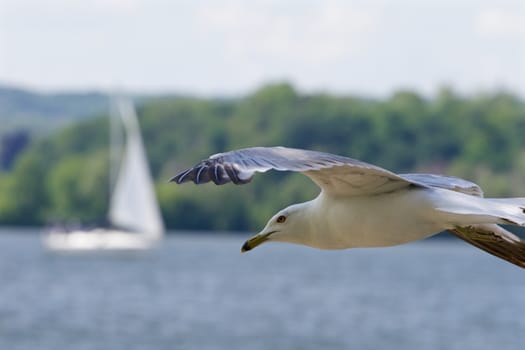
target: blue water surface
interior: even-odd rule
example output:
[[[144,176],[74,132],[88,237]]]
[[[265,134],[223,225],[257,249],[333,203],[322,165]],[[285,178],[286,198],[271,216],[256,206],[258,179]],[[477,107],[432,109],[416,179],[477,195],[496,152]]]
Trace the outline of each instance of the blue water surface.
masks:
[[[247,235],[199,234],[176,233],[169,235],[156,250],[143,254],[97,255],[57,255],[46,252],[41,246],[38,232],[3,229],[0,233],[0,349],[77,350],[106,349],[387,349],[525,349],[525,270],[498,259],[457,240],[434,240],[390,248],[335,251],[321,251],[303,247],[274,243],[264,245],[246,254],[240,254],[239,249]]]

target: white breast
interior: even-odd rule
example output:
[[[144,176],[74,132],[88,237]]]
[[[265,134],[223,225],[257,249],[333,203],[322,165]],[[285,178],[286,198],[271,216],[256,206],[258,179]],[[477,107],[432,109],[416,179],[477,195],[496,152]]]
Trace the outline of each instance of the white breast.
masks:
[[[442,230],[442,225],[433,221],[434,209],[426,189],[409,188],[389,193],[371,196],[345,197],[336,198],[321,194],[318,198],[311,202],[313,207],[311,221],[314,228],[309,245],[323,249],[339,249],[357,247],[376,247],[397,245],[421,239],[432,235]]]

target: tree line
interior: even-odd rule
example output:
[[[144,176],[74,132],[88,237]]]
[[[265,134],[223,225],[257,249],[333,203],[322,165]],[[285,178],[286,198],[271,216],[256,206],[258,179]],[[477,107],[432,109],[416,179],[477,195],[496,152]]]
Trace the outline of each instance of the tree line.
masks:
[[[304,175],[272,172],[256,176],[250,185],[198,186],[187,184],[178,186],[167,181],[177,172],[212,154],[241,147],[282,145],[337,153],[379,165],[396,172],[435,172],[463,177],[479,183],[489,196],[525,196],[525,101],[505,91],[467,96],[462,96],[447,88],[442,88],[435,96],[425,97],[413,91],[399,91],[386,98],[378,99],[317,93],[306,94],[298,92],[291,85],[285,83],[265,86],[246,97],[226,99],[166,97],[147,100],[139,106],[138,115],[164,219],[170,229],[219,230],[253,230],[261,227],[276,210],[294,202],[309,200],[319,191]],[[90,223],[103,221],[107,211],[109,192],[108,118],[105,114],[77,123],[31,143],[16,160],[9,171],[0,172],[0,225],[43,225],[57,221]]]

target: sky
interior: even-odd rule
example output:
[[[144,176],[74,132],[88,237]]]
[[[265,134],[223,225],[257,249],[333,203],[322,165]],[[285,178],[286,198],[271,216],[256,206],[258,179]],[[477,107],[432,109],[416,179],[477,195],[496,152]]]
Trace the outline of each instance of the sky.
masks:
[[[301,90],[377,96],[387,95],[398,89],[412,89],[424,94],[431,94],[441,87],[448,86],[467,94],[504,88],[525,97],[525,0],[309,0],[83,0],[0,0],[0,84],[10,84],[45,91],[68,90],[107,90],[120,89],[152,93],[186,93],[200,95],[224,96],[244,94],[270,82],[288,81]]]

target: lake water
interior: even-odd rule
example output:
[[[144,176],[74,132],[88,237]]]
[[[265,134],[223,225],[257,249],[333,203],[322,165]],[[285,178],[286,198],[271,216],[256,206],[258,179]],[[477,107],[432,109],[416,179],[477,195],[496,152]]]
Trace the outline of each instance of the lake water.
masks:
[[[456,240],[436,240],[391,248],[336,251],[321,251],[290,245],[270,243],[241,255],[239,249],[247,235],[208,234],[204,235],[172,234],[158,248],[146,254],[110,256],[66,256],[47,253],[41,248],[39,236],[33,232],[16,232],[3,229],[0,233],[0,349],[76,350],[109,349],[416,349],[525,349],[525,271]]]

